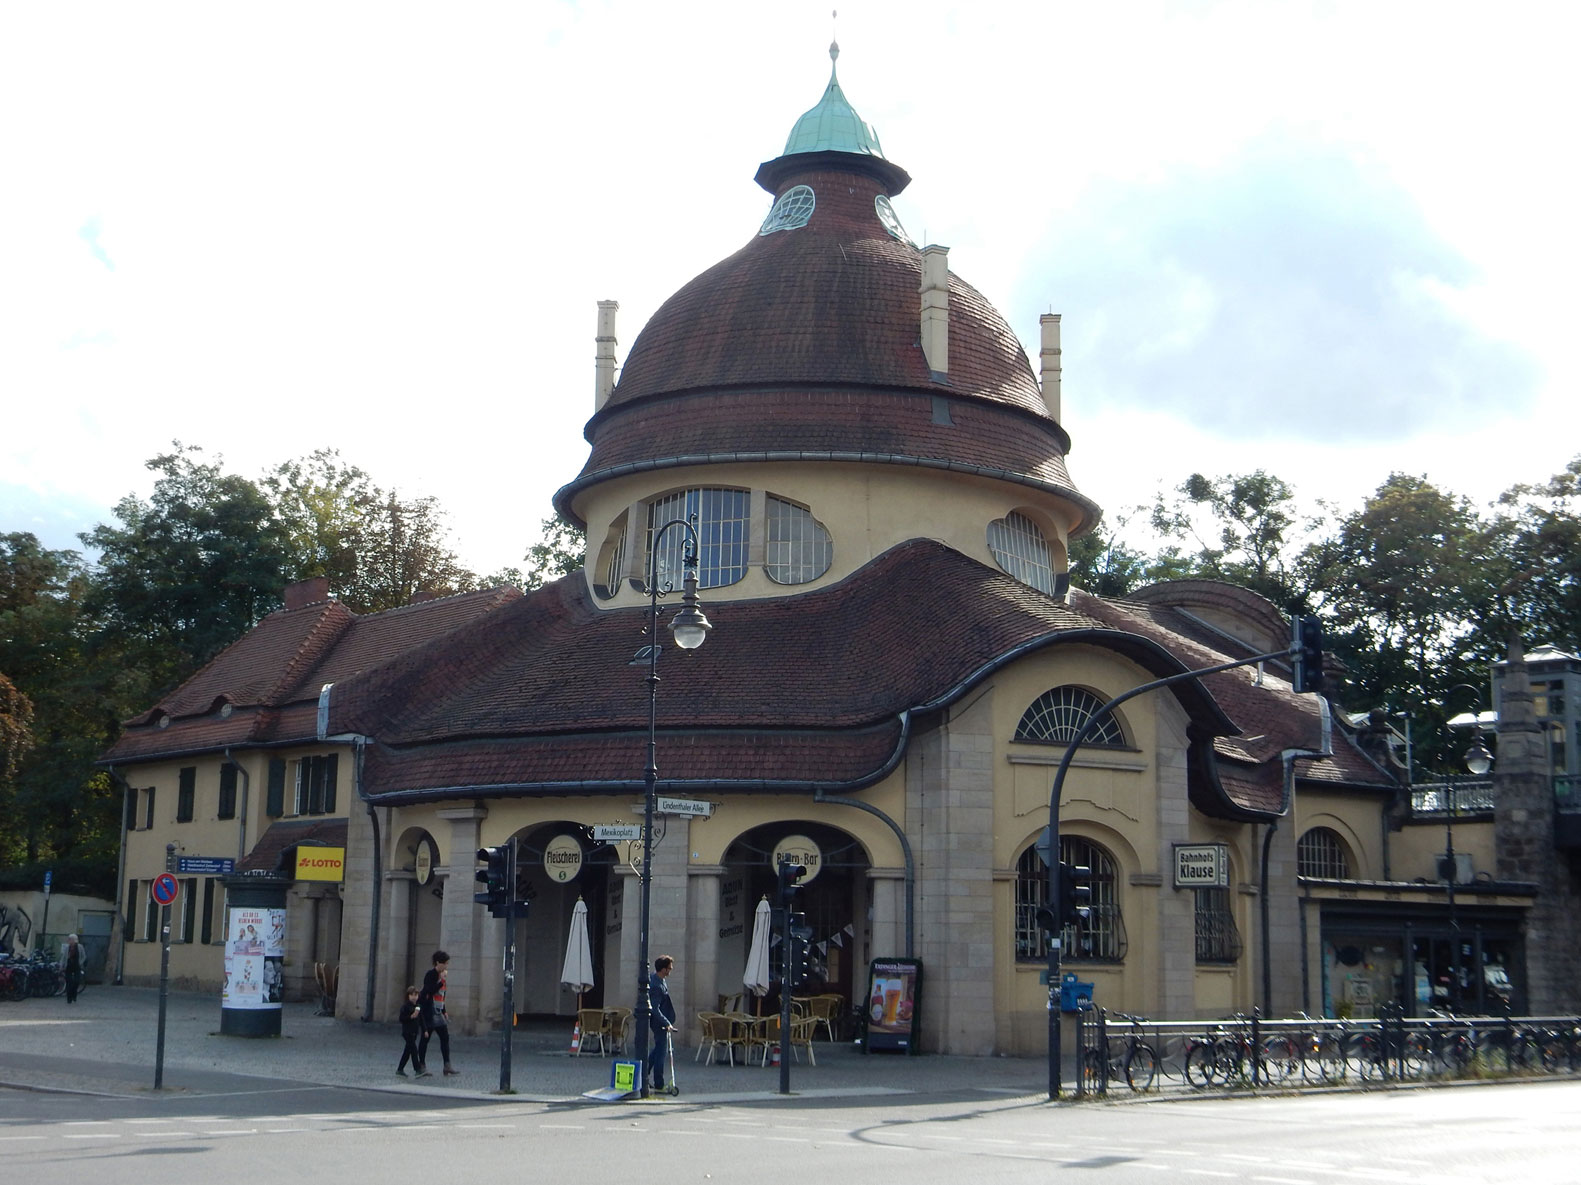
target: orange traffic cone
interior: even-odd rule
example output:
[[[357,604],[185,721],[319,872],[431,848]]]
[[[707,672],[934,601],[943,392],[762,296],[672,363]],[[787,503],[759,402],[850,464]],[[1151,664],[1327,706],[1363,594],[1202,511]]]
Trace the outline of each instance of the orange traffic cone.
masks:
[[[579,1055],[581,1038],[580,1023],[578,1019],[574,1026],[571,1040],[570,1053],[573,1057]]]

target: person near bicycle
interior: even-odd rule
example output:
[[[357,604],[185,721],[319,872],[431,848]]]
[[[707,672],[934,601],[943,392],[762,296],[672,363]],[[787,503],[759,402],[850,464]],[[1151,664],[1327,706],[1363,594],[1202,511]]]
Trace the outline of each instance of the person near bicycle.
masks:
[[[79,936],[75,933],[69,933],[67,937],[64,950],[65,996],[68,1004],[75,1003],[83,978],[83,956]]]

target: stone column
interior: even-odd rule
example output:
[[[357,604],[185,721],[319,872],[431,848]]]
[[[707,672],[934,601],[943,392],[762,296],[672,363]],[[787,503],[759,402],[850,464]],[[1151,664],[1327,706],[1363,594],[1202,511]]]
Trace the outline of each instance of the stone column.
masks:
[[[866,949],[861,951],[864,960],[853,979],[855,995],[860,995],[863,986],[862,979],[866,971],[866,962],[878,957],[896,957],[904,955],[904,868],[871,868],[868,873],[871,906],[870,941]]]
[[[914,744],[907,763],[907,825],[917,862],[917,952],[924,962],[922,1011],[924,1051],[982,1056],[995,1052],[995,945],[993,859],[994,812],[992,762],[995,750],[990,691],[948,717],[947,722]]]
[[[337,1018],[346,1019],[362,1016],[365,1009],[369,974],[374,974],[380,999],[375,1000],[375,1019],[387,1019],[379,1011],[381,1000],[386,997],[385,969],[381,968],[375,973],[369,965],[372,918],[376,899],[385,887],[374,882],[375,838],[365,805],[353,797],[348,815],[340,969],[336,1008]],[[381,941],[379,958],[384,962],[388,945]],[[381,921],[381,934],[387,933],[385,923]],[[380,834],[386,844],[389,836]]]
[[[416,875],[409,869],[387,869],[384,875],[383,893],[385,905],[380,925],[379,964],[377,984],[376,1019],[396,1019],[400,1004],[404,999],[405,962],[409,937],[412,931],[412,887]],[[414,961],[420,967],[431,952],[426,952]]]
[[[1555,802],[1547,739],[1537,718],[1522,646],[1514,640],[1499,686],[1497,755],[1494,769],[1495,841],[1498,880],[1535,883],[1538,893],[1527,914],[1524,930],[1527,989],[1526,1012],[1534,1015],[1570,1013],[1581,1007],[1581,888],[1567,860],[1556,847]]]
[[[441,946],[450,956],[446,1001],[447,1013],[455,1031],[473,1035],[485,1030],[480,997],[481,973],[487,961],[482,958],[484,936],[499,926],[481,924],[493,921],[471,900],[481,823],[488,813],[484,806],[441,807],[435,817],[450,824],[450,863],[447,869],[441,911]],[[429,963],[420,958],[419,965],[426,973]]]
[[[1159,969],[1155,1015],[1173,1020],[1196,1016],[1196,991],[1195,896],[1191,890],[1173,887],[1173,844],[1190,841],[1190,810],[1187,767],[1187,741],[1184,712],[1171,695],[1159,693],[1156,714],[1156,754],[1158,847],[1156,858],[1162,881],[1158,891],[1157,965]]]
[[[695,1026],[690,1022],[697,1012],[716,1008],[718,994],[727,989],[719,984],[719,936],[721,913],[721,882],[725,868],[719,865],[696,865],[689,868],[688,886],[690,929],[684,951],[674,951],[681,964],[671,978],[681,980],[679,993],[675,984],[670,985],[679,1020],[679,1038],[693,1033]],[[740,983],[734,985],[734,991],[740,992]]]

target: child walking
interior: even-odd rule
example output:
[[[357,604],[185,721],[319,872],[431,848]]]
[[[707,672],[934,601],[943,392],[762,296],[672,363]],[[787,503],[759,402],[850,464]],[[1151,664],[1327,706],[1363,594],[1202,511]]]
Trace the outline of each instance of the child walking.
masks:
[[[418,1001],[419,989],[415,986],[407,986],[405,1000],[399,1011],[401,1030],[405,1045],[397,1069],[397,1074],[406,1077],[405,1066],[411,1061],[415,1075],[419,1077],[428,1075],[418,1052],[417,1044],[422,1025]]]

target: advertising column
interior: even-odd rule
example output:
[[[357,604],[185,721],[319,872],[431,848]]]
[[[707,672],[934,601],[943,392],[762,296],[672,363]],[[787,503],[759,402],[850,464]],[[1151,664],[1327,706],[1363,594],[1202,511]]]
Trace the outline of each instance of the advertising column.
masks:
[[[286,893],[292,882],[278,877],[227,877],[227,899],[221,1034],[240,1036],[280,1036],[282,1014],[282,970],[286,925]]]

